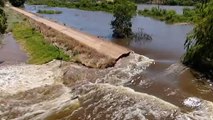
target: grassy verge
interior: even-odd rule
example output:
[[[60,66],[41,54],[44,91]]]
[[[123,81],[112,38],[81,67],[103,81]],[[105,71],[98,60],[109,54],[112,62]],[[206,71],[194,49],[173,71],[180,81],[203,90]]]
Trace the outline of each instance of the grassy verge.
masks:
[[[51,61],[54,59],[58,59],[66,61],[68,61],[70,60],[69,56],[64,53],[64,52],[46,41],[42,34],[35,29],[25,20],[12,11],[8,9],[7,11],[8,17],[8,26],[10,26],[10,28],[15,38],[28,53],[29,54],[29,58],[28,62],[31,64],[43,64]]]
[[[61,14],[62,12],[63,11],[50,10],[38,10],[37,14],[38,13],[43,14]]]
[[[195,10],[186,8],[183,10],[183,14],[178,14],[173,10],[157,9],[159,8],[154,7],[153,8],[149,10],[150,9],[139,10],[138,13],[140,15],[142,15],[146,17],[150,17],[158,20],[165,21],[167,23],[173,24],[174,23],[194,23],[196,17],[195,17],[196,15]]]
[[[6,8],[4,9],[6,14],[7,14],[7,21],[8,27],[7,28],[7,32],[11,32],[13,27],[14,27],[14,23],[23,22],[24,20],[21,16],[15,13],[11,10],[8,8]]]
[[[59,59],[67,61],[69,60],[69,56],[63,53],[63,51],[59,49],[47,42],[45,40],[41,33],[40,33],[30,26],[30,24],[26,22],[23,22],[19,23],[15,23],[14,28],[12,29],[14,37],[18,40],[17,41],[21,43],[28,52],[30,55],[29,63],[40,64],[46,63],[54,59]]]

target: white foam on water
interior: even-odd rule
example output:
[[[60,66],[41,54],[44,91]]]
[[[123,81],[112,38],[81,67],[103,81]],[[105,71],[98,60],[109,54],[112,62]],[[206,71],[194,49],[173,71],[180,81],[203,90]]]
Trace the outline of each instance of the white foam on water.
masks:
[[[134,76],[139,74],[141,73],[148,67],[155,62],[154,61],[154,60],[148,58],[142,55],[136,54],[137,53],[132,53],[126,58],[122,58],[124,59],[119,60],[115,66],[116,67],[110,68],[109,73],[106,74],[103,78],[99,78],[97,83],[99,83],[103,81],[105,81],[105,83],[110,83],[118,85],[122,85],[127,82],[131,80]]]
[[[143,93],[135,92],[134,90],[127,87],[120,86],[116,86],[109,84],[99,84],[101,83],[90,85],[91,88],[94,88],[89,91],[89,93],[85,94],[80,97],[82,103],[92,103],[83,108],[85,112],[80,114],[84,114],[84,117],[80,118],[82,119],[93,116],[93,119],[100,119],[104,117],[104,119],[109,119],[113,120],[122,119],[126,120],[133,119],[138,118],[136,119],[142,120],[147,118],[147,116],[151,116],[156,119],[165,118],[171,115],[171,116],[179,109],[176,106],[171,104],[151,95],[150,95]],[[81,88],[84,89],[90,86],[85,86]],[[91,102],[91,101],[95,101],[96,102]],[[88,102],[88,98],[90,98],[89,100]]]
[[[195,107],[199,107],[201,104],[201,99],[200,99],[196,97],[190,97],[186,99],[185,99],[183,103],[185,106],[194,108]]]
[[[213,103],[209,101],[204,100],[200,100],[200,99],[195,97],[191,97],[185,100],[185,102],[186,105],[193,107],[195,106],[195,109],[193,111],[185,113],[180,113],[180,114],[176,116],[176,120],[213,120]]]
[[[54,62],[44,65],[28,65],[24,64],[18,65],[4,66],[0,67],[0,96],[6,94],[14,94],[18,92],[24,91],[38,87],[40,87],[46,85],[50,85],[54,83],[57,78],[58,80],[61,75],[60,69],[57,69],[59,65],[58,62],[56,62],[52,61]]]

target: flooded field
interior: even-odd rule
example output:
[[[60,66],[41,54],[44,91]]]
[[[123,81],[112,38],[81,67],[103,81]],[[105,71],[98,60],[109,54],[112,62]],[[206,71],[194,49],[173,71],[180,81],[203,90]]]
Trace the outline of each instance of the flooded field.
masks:
[[[213,91],[211,83],[198,80],[192,74],[190,69],[181,64],[181,58],[185,51],[184,44],[187,34],[193,29],[193,25],[170,25],[142,16],[136,16],[133,20],[133,30],[135,33],[143,29],[143,32],[151,36],[153,40],[146,40],[142,39],[138,40],[133,39],[125,40],[112,38],[112,32],[110,22],[113,18],[111,14],[103,12],[95,12],[72,9],[41,6],[32,6],[26,5],[25,10],[36,13],[40,9],[50,9],[59,10],[63,12],[62,14],[52,15],[40,15],[46,18],[56,21],[67,26],[69,26],[84,32],[92,34],[98,37],[104,38],[115,43],[132,49],[135,53],[131,53],[128,57],[119,60],[114,67],[100,70],[86,67],[74,64],[70,65],[67,63],[58,64],[61,62],[56,61],[40,66],[33,66],[25,65],[23,66],[15,65],[13,70],[9,71],[10,67],[5,66],[0,69],[0,74],[2,74],[2,80],[7,80],[9,75],[13,73],[11,77],[20,75],[25,79],[19,78],[20,82],[16,89],[21,91],[23,86],[27,86],[26,92],[10,91],[15,95],[9,95],[5,92],[4,98],[0,98],[0,107],[5,108],[0,111],[0,118],[9,119],[17,118],[22,119],[44,119],[49,120],[56,119],[91,120],[95,119],[100,120],[105,119],[114,120],[118,120],[122,119],[127,120],[132,119],[136,120],[155,119],[159,120],[164,119],[172,120],[170,119],[184,120],[193,119],[198,120],[213,119]],[[42,72],[39,81],[36,81],[33,71]],[[40,87],[35,85],[43,81],[45,84]],[[30,68],[30,71],[24,71],[24,68]],[[35,80],[35,82],[26,82],[31,79]],[[5,83],[0,81],[1,86]],[[47,74],[42,73],[47,70]],[[45,79],[53,75],[50,79]]]

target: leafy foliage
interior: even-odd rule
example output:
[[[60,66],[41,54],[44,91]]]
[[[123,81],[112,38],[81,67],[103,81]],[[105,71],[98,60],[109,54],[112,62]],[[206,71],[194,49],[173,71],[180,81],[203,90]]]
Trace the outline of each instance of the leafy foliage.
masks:
[[[213,13],[213,0],[210,0],[212,1],[208,3],[204,5],[203,4],[203,8],[200,8],[200,13],[198,17],[199,20],[196,21],[195,27],[193,31],[188,37],[185,43],[185,47],[187,51],[184,57],[183,63],[196,69],[206,73],[212,76],[213,74]]]
[[[5,13],[3,9],[0,9],[0,32],[1,34],[5,33],[5,32],[7,28],[7,18]]]
[[[114,18],[115,18],[111,23],[113,31],[113,37],[120,38],[127,38],[131,36],[132,35],[132,31],[131,29],[132,25],[131,21],[132,17],[136,14],[137,7],[135,3],[127,0],[115,0],[114,8],[113,10]]]
[[[159,8],[154,7],[150,10],[148,9],[140,10],[139,9],[138,14],[145,16],[151,17],[155,19],[161,20],[162,21],[166,21],[168,23],[183,23],[181,22],[193,23],[196,19],[197,11],[196,13],[197,8],[193,9],[185,8],[183,10],[183,14],[177,14],[176,11],[172,10],[159,9]]]
[[[24,4],[26,0],[9,0],[9,1],[13,6],[17,7],[21,7],[23,4],[24,6]]]

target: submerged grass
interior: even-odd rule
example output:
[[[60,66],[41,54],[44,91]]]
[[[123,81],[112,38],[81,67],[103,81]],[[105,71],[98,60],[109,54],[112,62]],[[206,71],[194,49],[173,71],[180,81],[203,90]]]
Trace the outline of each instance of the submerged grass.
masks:
[[[194,23],[196,14],[194,9],[184,8],[183,10],[183,14],[177,14],[176,11],[172,10],[168,10],[162,9],[155,7],[153,7],[153,8],[149,10],[150,9],[139,10],[138,13],[140,15],[142,15],[146,17],[150,17],[158,20],[165,21],[165,22],[170,24],[179,23]]]
[[[51,10],[38,10],[37,14],[38,13],[43,14],[61,14],[62,12],[63,11]]]
[[[46,41],[40,32],[36,31],[36,29],[31,27],[29,23],[27,22],[22,22],[18,23],[15,23],[13,29],[12,28],[13,34],[14,36],[19,43],[26,49],[30,56],[30,58],[28,62],[34,64],[41,64],[49,62],[55,59],[67,61],[70,59],[68,55],[67,55],[61,50],[51,44]]]

